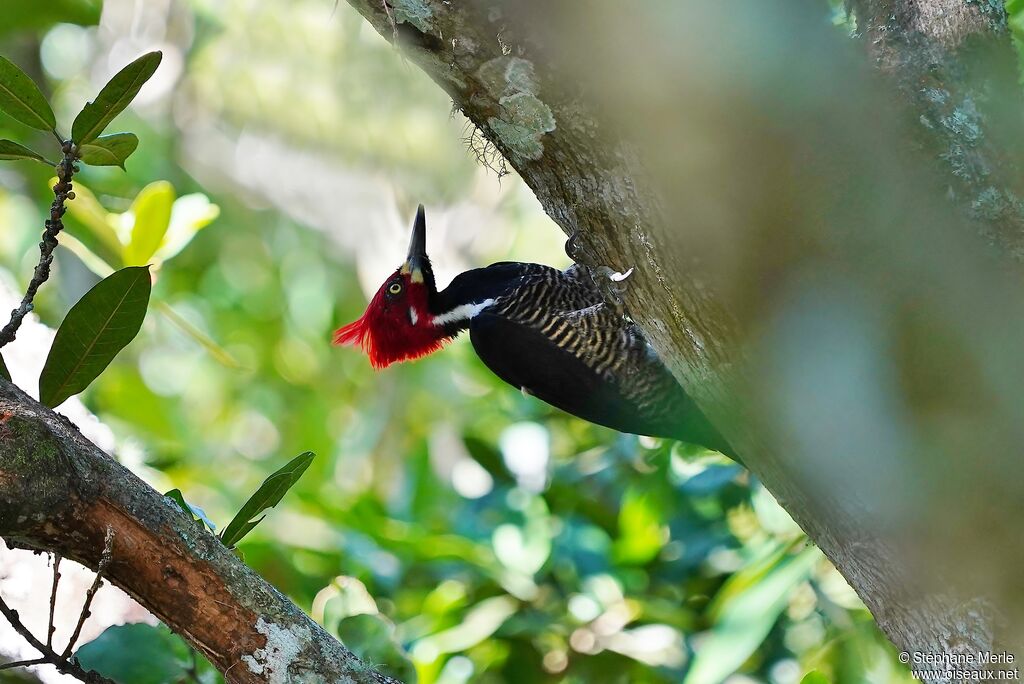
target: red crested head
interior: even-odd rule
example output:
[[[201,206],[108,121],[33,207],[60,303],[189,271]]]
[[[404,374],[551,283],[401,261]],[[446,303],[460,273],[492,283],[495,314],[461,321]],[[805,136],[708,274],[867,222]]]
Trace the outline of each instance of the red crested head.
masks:
[[[359,346],[366,352],[373,367],[379,369],[396,362],[416,359],[438,350],[450,339],[442,326],[435,325],[429,306],[434,280],[425,250],[425,220],[422,204],[417,213],[407,261],[387,279],[371,300],[363,317],[335,331],[334,344]]]

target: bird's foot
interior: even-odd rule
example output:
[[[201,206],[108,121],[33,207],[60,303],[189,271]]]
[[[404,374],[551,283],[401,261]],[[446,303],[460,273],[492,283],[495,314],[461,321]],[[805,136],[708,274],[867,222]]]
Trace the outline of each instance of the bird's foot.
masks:
[[[635,270],[631,267],[623,273],[606,266],[599,266],[590,270],[591,277],[601,292],[605,300],[614,306],[616,310],[621,314],[625,313],[625,305],[623,298],[628,286],[626,282]]]

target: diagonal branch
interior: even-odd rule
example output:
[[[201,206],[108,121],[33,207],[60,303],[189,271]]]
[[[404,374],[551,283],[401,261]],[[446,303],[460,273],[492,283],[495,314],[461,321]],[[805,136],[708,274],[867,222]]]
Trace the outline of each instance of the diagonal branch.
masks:
[[[233,682],[299,681],[315,673],[316,680],[384,684],[396,681],[369,668],[211,535],[196,526],[181,510],[82,436],[68,421],[0,379],[0,413],[8,417],[0,426],[0,535],[14,546],[57,553],[94,569],[103,567],[103,576],[126,591],[204,655]],[[103,560],[109,532],[117,541],[117,553]]]

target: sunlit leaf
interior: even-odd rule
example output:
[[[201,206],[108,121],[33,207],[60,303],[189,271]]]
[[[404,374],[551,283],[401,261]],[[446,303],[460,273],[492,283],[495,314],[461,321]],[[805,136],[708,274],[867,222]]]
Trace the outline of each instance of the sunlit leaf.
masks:
[[[0,376],[7,380],[8,382],[13,381],[10,374],[3,359],[2,355],[0,355]]]
[[[195,193],[179,197],[174,203],[172,209],[170,223],[161,245],[154,256],[160,262],[168,260],[180,252],[191,241],[198,231],[207,226],[219,216],[220,210],[218,206],[210,202],[206,195],[199,193]]]
[[[499,629],[518,609],[519,603],[510,596],[495,596],[481,601],[466,612],[460,624],[423,638],[416,646],[438,653],[455,653],[467,650],[487,639]]]
[[[816,670],[809,672],[801,679],[800,684],[831,684],[828,678],[820,672]]]
[[[156,50],[140,57],[122,69],[104,86],[94,101],[87,103],[75,119],[72,128],[72,139],[80,146],[95,140],[112,120],[128,106],[148,79],[153,75],[161,60],[163,54]]]
[[[130,240],[124,251],[124,263],[130,266],[143,265],[149,263],[162,242],[169,226],[175,195],[173,186],[165,181],[158,181],[148,185],[139,192],[134,201],[131,210],[134,220]]]
[[[304,452],[267,478],[256,492],[248,500],[224,530],[221,535],[222,543],[231,548],[237,543],[263,519],[257,517],[260,513],[277,505],[290,488],[295,484],[311,463],[314,457],[313,452]]]
[[[62,236],[61,241],[61,245],[69,250],[76,255],[89,270],[102,279],[110,275],[116,270],[105,260],[72,234],[65,232]]]
[[[14,64],[4,57],[0,55],[0,109],[19,122],[40,130],[49,131],[55,128],[55,116],[46,99],[32,79]]]
[[[151,281],[148,267],[130,267],[116,272],[92,288],[69,312],[58,330],[41,374],[39,384],[40,401],[50,407],[56,407],[69,397],[85,389],[109,364],[113,359],[137,334],[145,317],[151,290]]]
[[[0,139],[0,160],[34,160],[44,163],[48,163],[43,156],[13,141],[6,139]]]
[[[629,487],[623,496],[619,514],[619,538],[615,541],[614,552],[615,558],[620,562],[634,564],[643,564],[653,559],[664,545],[668,537],[661,510],[662,506],[657,493],[652,488]]]
[[[162,626],[158,627],[142,623],[111,626],[94,640],[80,647],[75,654],[79,664],[86,670],[92,670],[119,684],[166,684],[170,682],[195,681],[191,674],[192,656],[188,647],[181,639]],[[204,669],[209,667],[203,661]]]
[[[79,148],[79,157],[83,163],[95,166],[117,166],[124,169],[125,160],[137,149],[139,142],[138,137],[131,133],[117,133],[98,137],[90,143],[82,144]]]
[[[697,652],[683,684],[717,684],[734,672],[762,643],[786,606],[791,591],[808,577],[813,567],[823,557],[818,547],[809,547],[798,553],[788,553],[774,557],[773,563],[766,571],[760,564],[750,569],[757,577],[756,581],[747,581],[743,576],[749,569],[741,570],[727,582],[740,581],[746,586],[745,590],[733,594],[720,607],[715,625]]]

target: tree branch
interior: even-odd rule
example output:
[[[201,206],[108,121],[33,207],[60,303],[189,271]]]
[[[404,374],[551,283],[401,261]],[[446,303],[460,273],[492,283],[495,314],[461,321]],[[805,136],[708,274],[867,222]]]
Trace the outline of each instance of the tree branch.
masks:
[[[297,681],[314,675],[317,681],[346,681],[382,684],[395,682],[361,662],[278,591],[274,589],[213,536],[194,524],[181,510],[83,437],[67,420],[37,402],[6,381],[0,380],[0,509],[0,535],[13,546],[55,552],[95,569],[101,565],[108,532],[117,540],[103,575],[136,599],[202,653],[233,682]]]
[[[54,187],[54,198],[50,210],[50,217],[45,224],[45,229],[39,244],[40,258],[19,308],[12,311],[10,320],[0,331],[0,348],[14,340],[23,319],[33,308],[33,300],[39,288],[49,277],[54,251],[58,245],[57,236],[63,228],[62,218],[66,210],[65,203],[67,199],[73,199],[72,178],[77,169],[76,164],[75,149],[71,141],[62,141],[63,156],[57,167],[58,181]]]
[[[907,145],[907,126],[919,126],[915,103],[926,97],[908,76],[903,110],[826,23],[823,3],[758,0],[725,7],[718,3],[572,3],[415,0],[348,0],[385,39],[398,37],[404,56],[424,69],[517,171],[565,234],[576,234],[585,264],[636,269],[625,297],[627,308],[682,384],[738,450],[744,461],[844,575],[897,646],[910,653],[946,654],[1024,648],[1024,603],[1009,589],[1024,546],[1003,524],[1021,513],[1024,490],[1006,454],[1019,454],[1018,396],[1003,388],[1024,386],[1013,344],[972,346],[982,329],[989,340],[1020,340],[1024,331],[1019,285],[977,240],[978,227],[1011,254],[1024,242],[1015,211],[974,212],[971,223],[951,214],[947,186],[969,213],[990,182],[1003,197],[1017,187],[1016,169],[993,144],[963,145],[974,124],[961,128],[955,111],[933,110],[928,117],[954,116],[944,140],[991,173],[966,180],[937,174],[934,160]],[[1001,102],[989,89],[993,111],[1012,111],[1016,94]],[[986,135],[1015,135],[992,119],[985,122]],[[893,0],[887,7],[925,7],[931,0]],[[1000,3],[948,0],[984,12]],[[1000,32],[992,44],[1005,57],[1008,38]]]
[[[936,179],[966,214],[977,231],[1017,259],[1024,260],[1024,166],[1024,94],[1003,3],[957,0],[853,0],[852,4],[865,49],[901,95],[916,142],[939,161],[944,171]]]

